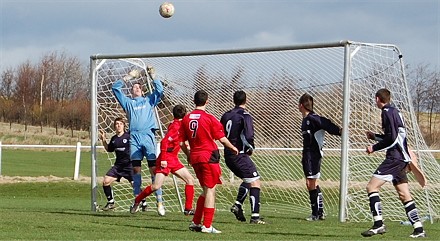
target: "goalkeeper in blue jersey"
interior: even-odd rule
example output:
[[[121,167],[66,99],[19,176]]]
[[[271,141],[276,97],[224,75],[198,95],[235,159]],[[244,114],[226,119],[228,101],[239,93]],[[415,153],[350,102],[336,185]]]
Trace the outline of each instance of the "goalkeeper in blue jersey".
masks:
[[[306,178],[306,185],[309,193],[310,203],[312,214],[305,220],[312,221],[321,220],[325,219],[324,214],[324,205],[322,192],[318,184],[318,180],[321,175],[320,168],[321,170],[321,163],[323,154],[322,150],[324,142],[325,131],[333,135],[341,135],[341,128],[333,123],[332,121],[324,117],[317,115],[313,110],[313,97],[306,93],[300,96],[298,108],[301,113],[303,118],[301,128],[303,139],[302,165],[304,174]]]
[[[253,118],[245,109],[247,99],[246,94],[243,90],[234,92],[233,99],[235,106],[232,110],[225,112],[221,118],[221,122],[228,139],[239,151],[238,155],[225,148],[224,152],[226,165],[236,176],[242,179],[235,202],[231,208],[231,212],[235,215],[237,220],[244,222],[246,221],[243,211],[242,206],[248,194],[250,203],[251,215],[250,224],[266,224],[266,222],[261,218],[259,213],[260,209],[260,177],[255,164],[250,157],[255,149],[254,144],[254,135]]]
[[[122,79],[124,80],[118,80],[113,84],[112,89],[113,93],[125,112],[129,121],[130,141],[131,159],[134,171],[133,180],[133,192],[136,197],[142,191],[141,188],[142,179],[141,174],[141,166],[143,158],[146,158],[153,183],[154,183],[155,173],[156,152],[155,131],[158,129],[155,116],[154,109],[160,101],[163,94],[163,86],[160,80],[155,79],[155,72],[154,68],[149,66],[146,71],[152,80],[154,89],[151,93],[144,96],[141,83],[134,83],[131,90],[132,97],[127,97],[122,90],[126,82],[141,77],[141,73],[137,70],[133,70]],[[158,214],[162,216],[166,214],[163,206],[162,189],[158,189],[156,192],[157,206]],[[142,204],[142,209],[145,210],[146,204],[145,199]]]

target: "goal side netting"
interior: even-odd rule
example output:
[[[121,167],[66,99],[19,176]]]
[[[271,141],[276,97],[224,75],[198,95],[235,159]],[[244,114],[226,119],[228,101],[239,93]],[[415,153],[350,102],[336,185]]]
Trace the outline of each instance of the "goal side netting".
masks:
[[[366,129],[381,133],[380,110],[375,106],[374,97],[376,90],[387,87],[392,93],[392,101],[401,111],[405,119],[409,144],[418,154],[420,164],[428,179],[428,186],[421,190],[413,176],[409,174],[411,192],[422,216],[436,217],[440,208],[440,191],[434,187],[439,186],[440,165],[430,153],[420,151],[427,149],[417,123],[405,77],[402,55],[396,45],[376,44],[341,41],[342,42],[250,49],[123,55],[91,55],[92,131],[92,210],[97,210],[97,205],[105,205],[106,199],[102,191],[101,179],[114,161],[113,153],[106,153],[100,148],[97,136],[98,130],[105,130],[110,137],[113,132],[112,124],[115,117],[126,116],[111,91],[112,83],[126,75],[132,68],[145,69],[147,65],[155,66],[158,78],[162,81],[165,91],[161,102],[156,109],[157,119],[161,128],[156,135],[159,142],[172,118],[172,107],[177,104],[183,104],[190,110],[194,109],[193,96],[196,91],[202,89],[209,93],[209,103],[206,110],[219,118],[226,111],[233,108],[232,95],[237,90],[244,90],[248,96],[247,108],[254,118],[256,150],[252,157],[262,177],[261,213],[274,212],[310,214],[309,196],[301,166],[302,137],[300,129],[302,117],[298,109],[298,99],[304,93],[310,93],[315,99],[315,112],[332,120],[345,129],[342,137],[326,135],[322,164],[320,186],[324,196],[326,215],[339,216],[340,220],[361,221],[371,220],[365,187],[371,175],[384,158],[385,153],[381,152],[369,155],[365,154],[365,147],[373,143],[365,138]],[[217,210],[228,210],[236,198],[237,190],[241,180],[230,173],[222,159],[223,184],[217,187]],[[384,219],[405,221],[405,212],[391,184],[385,184],[381,192]],[[163,187],[166,211],[182,211],[182,198],[184,194],[184,183],[170,175]],[[131,186],[126,180],[112,184],[118,210],[127,212],[134,198]],[[143,166],[143,188],[151,182],[145,160]],[[131,85],[140,79],[136,79],[126,84],[124,91],[129,97]],[[150,208],[155,206],[155,198],[153,194],[147,201]],[[196,181],[196,196],[202,190]],[[182,153],[179,158],[184,164],[187,160]],[[146,82],[146,89],[151,91],[151,83]],[[249,213],[249,204],[247,200],[244,209]]]

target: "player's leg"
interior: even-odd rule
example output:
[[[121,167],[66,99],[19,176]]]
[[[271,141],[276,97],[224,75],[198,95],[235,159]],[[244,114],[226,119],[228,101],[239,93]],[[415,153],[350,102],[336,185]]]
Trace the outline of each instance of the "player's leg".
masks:
[[[215,211],[215,199],[216,185],[222,183],[220,177],[221,179],[221,168],[219,163],[204,163],[205,167],[204,180],[205,187],[204,185],[205,199],[203,217],[204,217],[203,222],[204,226],[202,226],[202,232],[207,233],[221,233],[221,231],[217,230],[212,225],[214,219]]]
[[[399,196],[399,198],[404,206],[406,214],[414,229],[412,235],[411,233],[410,237],[415,238],[422,237],[426,237],[426,234],[423,228],[423,226],[415,203],[410,193],[409,187],[407,182],[406,173],[404,174],[405,178],[400,183],[396,182],[394,186]]]
[[[205,189],[202,189],[202,193],[199,196],[196,201],[196,207],[192,222],[188,228],[192,231],[200,232],[202,227],[202,224],[201,224],[203,216],[204,211],[205,195]],[[204,181],[204,167],[203,163],[197,163],[192,165],[193,168],[197,178],[199,181],[200,185],[202,188],[205,186]]]
[[[133,177],[132,175],[133,181],[133,193],[136,198],[142,191],[141,187],[142,183],[141,169],[142,161],[138,159],[139,160],[132,160],[133,172]],[[145,211],[144,207],[146,207],[146,203],[145,199],[143,200],[142,201],[142,210]],[[133,208],[132,206],[130,209],[130,212],[132,212]],[[136,206],[136,210],[137,212],[137,208]]]
[[[130,157],[132,161],[133,171],[133,192],[134,196],[136,196],[142,191],[141,188],[142,183],[141,170],[141,166],[144,155],[143,154],[141,145],[139,144],[142,137],[137,134],[132,133],[131,135],[130,142],[130,150],[131,154]]]
[[[239,168],[241,177],[244,183],[248,183],[250,187],[249,190],[249,197],[251,213],[251,218],[250,223],[255,224],[265,224],[266,222],[261,219],[259,214],[260,208],[260,189],[261,191],[260,182],[260,176],[254,163],[248,155],[244,154],[239,156],[237,160],[237,165]]]
[[[194,179],[193,177],[187,168],[183,167],[174,172],[175,175],[185,181],[185,204],[184,213],[186,216],[190,215],[194,215],[193,203],[194,195]]]
[[[156,160],[157,156],[156,154],[157,150],[157,145],[156,145],[154,133],[149,133],[149,134],[145,136],[144,154],[146,157],[152,182],[153,184],[155,181]],[[162,216],[165,215],[165,209],[163,203],[163,193],[162,188],[158,188],[155,192],[157,204],[157,210],[158,214]]]
[[[318,205],[319,200],[318,199],[319,193],[317,187],[316,189],[317,178],[318,180],[318,175],[311,175],[313,176],[308,176],[306,179],[306,186],[308,190],[311,210],[311,216],[307,218],[308,221],[312,221],[319,220],[318,213],[319,210]]]
[[[155,189],[155,193],[157,204],[157,211],[160,216],[164,216],[165,214],[165,209],[163,203],[163,194],[162,189],[160,186],[156,191]],[[155,183],[156,181],[156,175],[155,173],[156,169],[156,165],[152,166],[152,163],[155,163],[155,159],[154,161],[148,160],[148,164],[151,177],[152,183]]]
[[[384,234],[386,231],[385,226],[383,222],[382,211],[382,207],[380,198],[379,193],[381,187],[387,180],[393,177],[384,176],[372,176],[366,188],[368,195],[369,200],[370,212],[372,213],[374,222],[372,227],[368,230],[361,233],[362,236],[367,237],[372,236],[378,234]]]
[[[111,186],[111,184],[118,178],[110,176],[113,168],[108,171],[109,175],[105,174],[103,181],[103,190],[105,195],[107,199],[107,203],[103,209],[101,210],[106,211],[116,208],[115,207],[115,203],[113,193]]]
[[[266,224],[266,222],[261,218],[259,213],[260,211],[260,194],[261,186],[260,181],[258,175],[258,179],[254,180],[249,184],[251,184],[250,191],[250,198],[251,214],[251,218],[250,223],[253,224]]]
[[[244,214],[243,208],[243,204],[249,192],[250,187],[250,183],[248,182],[243,181],[239,186],[236,199],[230,210],[235,216],[237,220],[244,222],[246,221]],[[241,179],[245,178],[244,177],[242,170],[240,167],[243,162],[243,158],[244,154],[239,154],[241,155],[230,157],[226,157],[226,158],[225,162],[229,169],[233,172],[235,176],[239,177]]]
[[[318,199],[317,203],[318,209],[318,219],[323,220],[325,219],[324,206],[324,197],[321,190],[319,185],[317,184],[316,183],[316,188],[318,191]]]

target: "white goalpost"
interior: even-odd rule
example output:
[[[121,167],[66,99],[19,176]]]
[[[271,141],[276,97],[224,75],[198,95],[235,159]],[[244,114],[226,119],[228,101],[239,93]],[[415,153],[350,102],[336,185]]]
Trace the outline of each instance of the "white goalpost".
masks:
[[[440,165],[430,152],[417,152],[427,149],[416,120],[405,75],[402,54],[395,45],[342,41],[330,43],[321,43],[274,47],[210,51],[114,55],[93,55],[90,60],[91,80],[91,119],[92,153],[91,210],[96,211],[98,206],[106,203],[99,180],[111,166],[114,161],[114,156],[97,149],[99,129],[105,130],[109,136],[113,133],[111,125],[115,117],[126,116],[111,90],[112,83],[126,75],[132,68],[145,69],[148,64],[155,67],[157,76],[164,84],[164,97],[155,112],[160,128],[156,136],[159,142],[172,118],[172,107],[177,104],[184,104],[188,110],[193,109],[193,94],[202,88],[208,92],[210,101],[206,110],[218,118],[233,106],[232,95],[238,89],[244,90],[248,96],[247,108],[254,118],[256,150],[252,156],[262,177],[261,208],[262,216],[267,211],[274,212],[310,214],[310,204],[301,165],[302,138],[300,129],[302,117],[298,110],[298,98],[306,92],[312,95],[315,101],[315,112],[332,120],[343,128],[342,137],[326,135],[320,183],[324,198],[326,215],[338,216],[339,220],[359,222],[371,220],[365,187],[371,175],[384,157],[385,153],[365,154],[365,147],[372,143],[364,137],[366,129],[381,133],[380,112],[373,101],[375,92],[381,88],[388,88],[392,93],[392,100],[404,116],[408,134],[408,143],[418,154],[419,164],[427,176],[428,184],[423,190],[419,187],[413,176],[409,174],[411,191],[422,216],[428,216],[432,219],[438,217],[440,208],[440,192],[436,187],[440,182],[436,177],[440,175]],[[217,210],[228,210],[234,201],[241,181],[230,173],[222,159],[223,185],[217,187]],[[382,188],[381,195],[385,219],[399,221],[406,219],[404,209],[390,183]],[[163,187],[166,211],[182,211],[182,202],[184,183],[176,178],[168,178]],[[127,212],[134,198],[131,186],[124,180],[113,185],[117,210]],[[151,182],[145,160],[143,164],[143,188]],[[139,81],[135,79],[124,88],[128,96],[132,84]],[[154,195],[147,200],[150,207],[155,207]],[[180,159],[185,165],[186,159],[182,152]],[[201,190],[196,181],[196,195]],[[244,211],[248,211],[249,204],[245,203]],[[151,91],[151,84],[147,83],[146,88]]]

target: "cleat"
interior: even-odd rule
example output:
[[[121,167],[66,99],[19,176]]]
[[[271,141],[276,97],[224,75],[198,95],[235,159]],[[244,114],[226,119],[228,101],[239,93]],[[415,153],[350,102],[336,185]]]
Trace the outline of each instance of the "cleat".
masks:
[[[385,225],[383,225],[379,227],[374,227],[374,226],[368,230],[361,233],[362,236],[366,237],[370,237],[377,234],[382,234],[386,233],[386,230]]]
[[[143,212],[147,211],[147,202],[144,200],[142,200],[141,203],[141,211]]]
[[[244,211],[240,207],[235,204],[231,207],[230,211],[235,215],[236,219],[242,222],[245,222],[246,220],[245,216],[244,215]]]
[[[136,214],[134,213],[138,212],[139,208],[139,204],[141,203],[133,203],[130,207],[130,213],[132,214]]]
[[[305,219],[307,220],[305,221],[315,221],[320,220],[319,216],[311,215]]]
[[[201,227],[201,232],[204,233],[210,233],[217,234],[222,233],[221,231],[216,229],[212,226],[208,228],[207,228],[204,226]]]
[[[258,218],[251,218],[250,223],[251,224],[266,224],[268,223],[263,220],[264,219]]]
[[[184,211],[184,215],[186,216],[193,215],[195,214],[195,210],[193,209],[189,210],[185,209]]]
[[[421,238],[426,237],[426,234],[424,230],[421,231],[421,232],[414,230],[414,232],[408,237],[415,238]]]
[[[108,211],[112,210],[116,207],[114,201],[113,203],[109,202],[108,202],[102,210],[104,211]]]
[[[157,212],[159,216],[164,216],[165,214],[165,209],[162,203],[163,202],[158,202],[157,205]]]
[[[318,214],[318,220],[325,220],[325,216],[323,212],[322,214]]]
[[[191,222],[190,226],[189,224],[189,230],[196,232],[201,232],[202,230],[202,225],[200,224],[195,224],[194,222]]]

